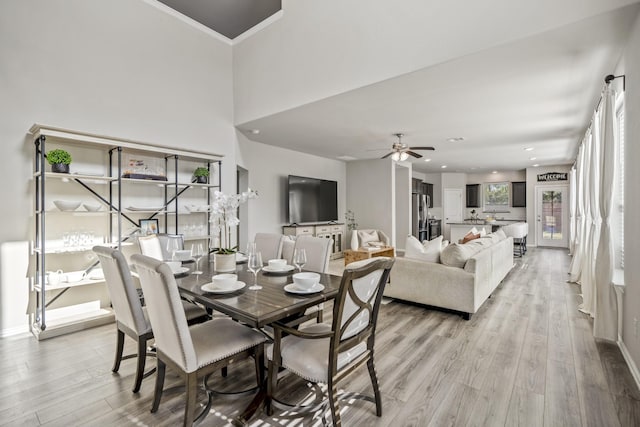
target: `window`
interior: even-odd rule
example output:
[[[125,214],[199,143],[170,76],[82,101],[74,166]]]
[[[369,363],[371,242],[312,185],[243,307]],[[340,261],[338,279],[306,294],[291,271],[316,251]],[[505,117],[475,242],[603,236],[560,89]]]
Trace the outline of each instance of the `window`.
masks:
[[[510,192],[509,190],[510,186],[508,182],[502,182],[498,183],[484,183],[484,211],[508,212],[510,204]]]

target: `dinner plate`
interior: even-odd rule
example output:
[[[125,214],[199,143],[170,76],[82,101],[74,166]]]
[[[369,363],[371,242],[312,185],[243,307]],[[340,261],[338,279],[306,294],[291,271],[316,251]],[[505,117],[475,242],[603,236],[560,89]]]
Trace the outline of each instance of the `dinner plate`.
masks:
[[[236,253],[236,263],[240,263],[247,262],[248,258],[246,255],[240,253]]]
[[[174,276],[176,276],[184,274],[188,272],[189,270],[189,268],[187,267],[179,267],[177,270],[173,271]]]
[[[286,274],[294,270],[296,268],[295,267],[291,265],[287,265],[282,269],[274,269],[268,266],[262,267],[262,271],[273,274]]]
[[[309,289],[302,289],[298,287],[295,283],[291,283],[289,284],[284,286],[284,290],[290,293],[299,294],[309,294],[316,293],[321,291],[325,288],[324,285],[323,285],[319,283]]]
[[[229,288],[217,288],[212,281],[201,286],[201,289],[205,292],[215,293],[222,294],[231,293],[241,289],[247,285],[241,281],[237,281],[234,285]]]

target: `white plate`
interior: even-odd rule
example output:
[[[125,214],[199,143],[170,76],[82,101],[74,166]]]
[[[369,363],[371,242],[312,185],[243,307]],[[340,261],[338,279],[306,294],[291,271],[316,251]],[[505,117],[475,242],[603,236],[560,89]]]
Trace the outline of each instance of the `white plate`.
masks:
[[[262,271],[269,273],[275,274],[282,273],[287,273],[294,270],[296,268],[295,267],[291,265],[287,265],[282,269],[274,269],[268,266],[262,267]]]
[[[187,267],[179,267],[177,270],[173,271],[174,276],[181,275],[189,271],[189,268]]]
[[[201,289],[206,292],[222,294],[231,293],[236,291],[245,287],[247,285],[241,281],[237,281],[232,287],[228,288],[224,288],[224,289],[216,287],[212,282],[202,285]]]
[[[291,283],[289,284],[284,286],[284,290],[291,293],[298,294],[309,294],[316,293],[321,291],[325,288],[323,284],[318,283],[313,287],[307,290],[308,289],[302,289],[298,287],[295,283]]]
[[[246,255],[240,253],[236,253],[236,263],[240,263],[247,262],[248,258]]]

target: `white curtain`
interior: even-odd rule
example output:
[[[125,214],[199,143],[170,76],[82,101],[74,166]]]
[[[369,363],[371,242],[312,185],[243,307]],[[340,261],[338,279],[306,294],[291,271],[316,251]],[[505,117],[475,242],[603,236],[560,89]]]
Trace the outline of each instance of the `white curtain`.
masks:
[[[616,138],[617,140],[615,121],[615,92],[607,87],[603,95],[600,113],[600,126],[599,133],[600,137],[599,182],[598,212],[602,220],[595,261],[595,284],[594,337],[617,342],[617,300],[612,282],[614,266],[614,251],[611,226],[611,214],[613,203],[613,190],[616,162]]]
[[[571,282],[578,283],[581,277],[582,261],[583,255],[585,251],[586,241],[586,206],[584,193],[585,175],[585,148],[587,139],[590,138],[590,131],[589,129],[579,149],[576,168],[577,182],[577,192],[576,196],[577,208],[577,217],[575,246],[569,272],[570,276],[569,281]]]
[[[574,254],[576,242],[576,225],[577,201],[576,190],[577,186],[576,177],[576,170],[573,166],[569,173],[570,177],[570,197],[569,210],[570,217],[569,240],[569,254],[572,255]]]

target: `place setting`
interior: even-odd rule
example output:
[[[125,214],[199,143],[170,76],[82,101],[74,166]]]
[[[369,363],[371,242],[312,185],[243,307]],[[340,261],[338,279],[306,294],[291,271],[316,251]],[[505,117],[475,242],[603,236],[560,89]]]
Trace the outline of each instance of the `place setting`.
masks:
[[[293,282],[284,286],[286,292],[300,295],[311,294],[319,292],[325,289],[324,285],[320,283],[320,274],[312,272],[299,272],[301,273],[296,273],[292,276]]]
[[[246,285],[244,282],[237,280],[238,275],[225,273],[212,276],[212,281],[201,286],[201,290],[205,292],[219,294],[226,294],[235,292],[244,288]]]
[[[288,274],[296,268],[292,265],[288,265],[287,260],[283,259],[272,259],[267,261],[267,265],[262,268],[263,273],[274,275],[284,275]]]

